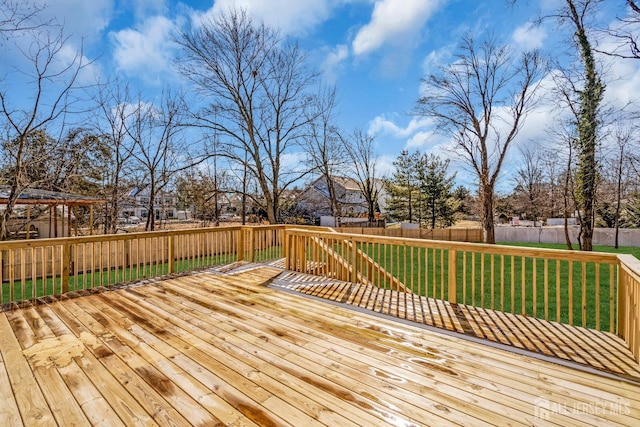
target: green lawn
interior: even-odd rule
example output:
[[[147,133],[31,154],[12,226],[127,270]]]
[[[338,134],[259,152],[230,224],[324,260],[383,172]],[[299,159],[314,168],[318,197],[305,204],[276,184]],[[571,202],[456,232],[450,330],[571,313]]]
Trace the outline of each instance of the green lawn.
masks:
[[[102,286],[106,286],[161,276],[169,273],[169,263],[161,263],[137,265],[126,268],[115,268],[107,270],[84,273],[72,274],[69,279],[69,291],[75,291]],[[12,287],[10,282],[3,282],[2,287],[2,302],[17,301],[34,298],[33,286],[35,281],[35,297],[60,294],[62,290],[62,281],[60,277],[52,278],[43,279],[39,278],[34,281],[29,279],[24,281],[14,281]],[[237,259],[235,254],[208,256],[174,261],[174,272],[176,273],[223,265],[233,262]],[[11,291],[13,286],[13,296]]]
[[[458,251],[457,256],[457,302],[466,304],[568,323],[606,330],[610,330],[612,309],[615,314],[617,275],[614,265],[550,260],[522,256],[502,256]],[[448,299],[448,250],[402,246],[383,246],[362,244],[359,248],[394,276],[418,294],[439,299]],[[386,288],[395,288],[394,283],[373,271],[365,273],[374,283]],[[636,247],[615,249],[608,247],[595,247],[595,251],[632,254],[640,257],[640,250]],[[563,249],[562,245],[521,245],[511,245]],[[586,310],[583,320],[583,304]]]

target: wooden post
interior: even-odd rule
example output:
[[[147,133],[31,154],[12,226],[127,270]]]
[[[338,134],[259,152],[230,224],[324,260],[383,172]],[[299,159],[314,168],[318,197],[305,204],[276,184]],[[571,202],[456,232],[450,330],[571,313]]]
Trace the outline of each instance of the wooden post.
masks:
[[[253,240],[255,239],[254,234],[254,227],[250,227],[249,230],[249,262],[254,262],[255,241]]]
[[[31,219],[31,207],[29,204],[26,209],[27,222],[26,229],[26,238],[27,240],[30,239],[30,231],[31,223],[30,225]]]
[[[457,303],[457,251],[449,248],[448,263],[448,301],[451,303]]]
[[[66,206],[67,210],[67,233],[68,231],[67,237],[71,237],[72,235],[72,217],[71,206],[68,205]],[[63,213],[64,211],[64,206],[63,208]],[[64,220],[63,223],[64,225]]]
[[[245,231],[244,227],[241,227],[237,232],[236,245],[236,249],[237,261],[240,261],[244,259],[244,241]]]
[[[74,206],[73,210],[75,218],[75,235],[78,236],[79,236],[79,224],[78,207],[76,206]]]
[[[617,293],[618,291],[617,300],[618,300],[617,307],[617,325],[616,332],[618,336],[624,339],[628,342],[629,337],[628,337],[626,325],[627,313],[626,296],[627,298],[627,283],[626,279],[627,275],[623,268],[618,265],[618,286]]]
[[[72,257],[70,244],[66,241],[62,246],[61,250],[62,268],[61,276],[62,288],[62,293],[66,293],[69,292],[69,285],[71,261]]]
[[[53,214],[53,221],[54,233],[53,237],[58,237],[58,220],[57,209],[57,205],[54,205],[53,208],[54,209]]]
[[[91,204],[89,210],[90,208],[89,218],[90,216],[89,223],[89,234],[92,235],[93,235],[94,214],[94,206],[95,205]]]
[[[291,236],[289,234],[287,229],[285,228],[283,231],[283,252],[285,259],[285,269],[289,271],[291,266],[291,262],[290,258],[291,256],[289,248],[290,244],[290,240]]]
[[[168,273],[170,274],[174,273],[174,261],[175,255],[174,240],[174,236],[170,234],[168,236],[167,234],[168,243],[167,241],[168,255]]]

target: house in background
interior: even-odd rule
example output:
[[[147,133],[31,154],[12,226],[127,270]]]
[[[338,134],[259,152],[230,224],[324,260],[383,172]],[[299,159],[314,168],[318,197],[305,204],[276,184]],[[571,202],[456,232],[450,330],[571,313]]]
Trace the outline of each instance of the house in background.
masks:
[[[368,211],[366,199],[357,181],[351,177],[333,176],[333,181],[341,211],[340,223],[366,223]],[[323,226],[337,226],[337,221],[332,215],[327,183],[324,177],[319,177],[303,190],[298,197],[298,205],[309,212],[316,218],[316,222]],[[375,184],[378,194],[378,206],[380,215],[383,216],[387,210],[387,200],[388,196],[382,180],[376,179]]]
[[[135,187],[128,193],[127,201],[123,202],[120,216],[124,218],[135,217],[145,220],[149,215],[150,192],[148,187],[141,189]],[[174,193],[162,191],[159,191],[154,200],[153,212],[156,220],[183,219],[184,214],[177,210],[177,205],[178,197]]]

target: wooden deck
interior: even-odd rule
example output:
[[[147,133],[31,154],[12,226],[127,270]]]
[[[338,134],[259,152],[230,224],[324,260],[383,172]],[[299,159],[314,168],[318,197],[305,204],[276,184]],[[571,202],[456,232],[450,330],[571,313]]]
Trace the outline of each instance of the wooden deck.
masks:
[[[369,286],[326,279],[311,275],[292,272],[287,272],[278,279],[277,284],[281,287],[395,317],[489,341],[575,363],[640,382],[640,367],[623,340],[614,334],[542,320],[530,317],[432,299],[390,290],[384,290]]]
[[[261,267],[246,271],[203,273],[53,301],[0,313],[0,425],[24,425],[197,425],[324,426],[443,425],[638,425],[640,421],[640,386],[509,352],[266,286],[283,271],[275,268]]]

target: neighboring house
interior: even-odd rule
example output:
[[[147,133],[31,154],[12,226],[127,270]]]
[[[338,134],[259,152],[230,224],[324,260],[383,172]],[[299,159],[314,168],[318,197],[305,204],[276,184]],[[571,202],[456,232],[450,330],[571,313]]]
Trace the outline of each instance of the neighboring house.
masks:
[[[368,212],[366,200],[357,181],[352,178],[339,176],[334,176],[333,180],[339,205],[343,217],[363,217],[367,216]],[[326,181],[324,177],[319,177],[299,194],[298,201],[300,207],[310,212],[317,218],[332,215],[328,190]],[[382,180],[376,180],[375,184],[378,191],[378,205],[381,214],[386,213],[387,203],[387,193],[384,187]]]
[[[123,203],[120,216],[126,218],[134,216],[145,220],[149,215],[150,190],[146,187],[142,189],[134,187],[129,193],[126,201]],[[169,192],[159,191],[155,198],[153,210],[156,220],[177,219],[180,217],[177,207],[177,203],[178,197],[174,194]]]

